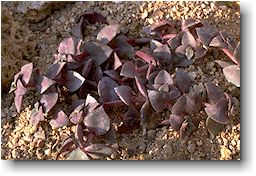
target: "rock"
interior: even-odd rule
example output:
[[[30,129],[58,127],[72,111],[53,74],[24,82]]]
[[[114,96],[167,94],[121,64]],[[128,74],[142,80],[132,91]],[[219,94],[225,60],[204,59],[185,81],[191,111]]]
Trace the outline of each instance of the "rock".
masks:
[[[228,148],[224,147],[222,147],[220,151],[221,155],[221,159],[224,160],[228,160],[232,159],[231,153],[232,154],[230,150]]]
[[[196,145],[192,143],[190,144],[188,144],[187,150],[191,153],[193,153],[195,151]]]
[[[49,148],[50,149],[45,149],[44,152],[47,156],[50,156],[51,154],[51,149]]]
[[[40,127],[38,131],[35,133],[34,134],[35,139],[36,138],[41,138],[39,139],[45,140],[45,134],[44,130]]]
[[[148,137],[153,138],[155,138],[156,132],[155,130],[149,130],[147,133]]]

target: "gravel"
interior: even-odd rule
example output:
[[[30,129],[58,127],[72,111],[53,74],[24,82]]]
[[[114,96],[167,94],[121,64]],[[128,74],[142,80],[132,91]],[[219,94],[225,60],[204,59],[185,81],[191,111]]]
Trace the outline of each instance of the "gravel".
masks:
[[[122,2],[118,3],[110,2],[91,2],[77,2],[69,5],[59,11],[55,11],[47,18],[40,22],[33,25],[25,21],[23,25],[26,25],[35,32],[39,49],[38,56],[32,59],[36,66],[39,66],[40,71],[44,71],[53,61],[53,54],[57,51],[58,45],[65,37],[69,37],[71,28],[75,23],[75,16],[89,9],[93,9],[98,12],[107,17],[108,24],[120,24],[120,32],[125,32],[130,37],[147,36],[141,32],[143,27],[153,23],[158,19],[164,17],[170,20],[193,18],[206,19],[220,29],[226,30],[234,35],[240,41],[240,15],[239,6],[233,1],[231,7],[226,5],[225,2],[207,2],[192,1],[184,2],[180,1],[174,2],[170,1],[164,2],[148,2],[144,1],[138,2]],[[226,130],[213,140],[205,128],[205,120],[206,116],[203,112],[198,114],[201,120],[197,130],[190,135],[189,139],[182,141],[179,138],[179,134],[169,127],[157,128],[146,130],[144,134],[142,129],[139,129],[130,134],[123,135],[117,134],[119,148],[116,153],[105,159],[112,160],[240,160],[240,110],[238,109],[230,120],[230,130],[227,125]],[[2,97],[1,124],[2,124],[1,133],[2,134],[1,155],[1,159],[17,159],[24,160],[28,159],[45,160],[52,160],[56,156],[57,150],[57,146],[68,136],[74,131],[71,127],[67,127],[57,130],[53,130],[49,127],[37,128],[33,127],[30,122],[30,116],[32,108],[29,104],[33,104],[35,100],[35,95],[30,94],[24,99],[29,100],[20,114],[17,114],[13,102],[13,94],[9,94],[5,93]],[[220,68],[213,62],[213,58],[204,58],[187,68],[190,78],[197,84],[201,84],[207,80],[209,80],[227,90],[240,101],[240,90],[226,81]],[[105,26],[100,24],[96,24],[91,27],[86,27],[86,41],[96,39],[89,34],[97,29]],[[167,114],[157,114],[160,118],[165,119]],[[65,159],[65,157],[61,157],[58,159]]]

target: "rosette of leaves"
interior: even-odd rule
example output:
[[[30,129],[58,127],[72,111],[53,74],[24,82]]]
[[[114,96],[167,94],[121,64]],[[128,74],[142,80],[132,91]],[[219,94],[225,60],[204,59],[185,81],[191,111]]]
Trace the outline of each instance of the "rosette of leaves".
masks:
[[[227,33],[218,31],[213,27],[198,20],[191,19],[174,22],[163,20],[150,25],[146,30],[151,36],[144,38],[129,38],[123,34],[120,34],[118,25],[106,25],[94,33],[96,39],[85,43],[83,32],[86,26],[96,22],[106,24],[106,18],[93,11],[87,11],[80,15],[76,25],[72,27],[72,36],[63,40],[58,47],[58,51],[54,56],[56,61],[46,70],[45,74],[39,73],[32,63],[23,66],[20,72],[15,75],[10,92],[15,91],[15,105],[18,112],[22,110],[22,99],[29,89],[34,89],[39,96],[39,100],[34,106],[31,117],[31,122],[36,126],[40,126],[42,121],[49,123],[53,129],[65,126],[75,125],[76,131],[74,135],[66,139],[58,150],[58,154],[69,154],[68,159],[101,159],[110,154],[116,149],[114,137],[115,132],[107,112],[115,106],[126,105],[128,109],[123,116],[123,128],[136,129],[138,124],[144,127],[152,120],[152,114],[167,111],[171,112],[167,125],[171,125],[172,128],[180,133],[181,138],[187,137],[196,127],[191,116],[202,110],[204,88],[194,91],[192,87],[194,83],[190,80],[188,72],[182,69],[192,64],[197,59],[204,57],[211,47],[218,48],[228,55],[235,64],[239,66],[240,43],[236,43]],[[210,84],[205,85],[208,95],[209,102],[205,104],[205,110],[208,116],[207,121],[207,128],[211,134],[217,134],[227,122],[227,118],[233,107],[232,97],[225,93],[216,102]],[[224,74],[237,75],[233,68],[228,67],[227,63],[223,61]],[[108,144],[98,143],[97,139],[104,137],[108,136]],[[63,109],[61,103],[69,104],[70,109]],[[227,80],[234,83],[234,75]]]

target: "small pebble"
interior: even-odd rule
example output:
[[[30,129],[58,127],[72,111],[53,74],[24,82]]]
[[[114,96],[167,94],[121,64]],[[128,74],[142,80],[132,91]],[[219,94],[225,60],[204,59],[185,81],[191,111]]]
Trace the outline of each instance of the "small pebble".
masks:
[[[188,145],[187,150],[191,153],[193,153],[195,151],[196,145],[192,143]]]

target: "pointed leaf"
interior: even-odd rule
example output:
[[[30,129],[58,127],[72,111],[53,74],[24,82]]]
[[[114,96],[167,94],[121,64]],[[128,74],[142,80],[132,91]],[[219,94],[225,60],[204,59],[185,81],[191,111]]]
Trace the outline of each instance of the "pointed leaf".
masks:
[[[160,61],[164,63],[169,64],[171,63],[172,55],[170,50],[167,44],[163,44],[165,45],[161,45],[156,48],[153,52],[154,58],[155,58]]]
[[[97,36],[97,40],[101,41],[101,43],[106,44],[108,44],[116,35],[118,31],[118,25],[108,25],[101,29]]]
[[[114,148],[108,145],[104,144],[92,144],[83,149],[87,152],[88,156],[89,155],[94,159],[101,159],[112,154],[114,152]]]
[[[75,43],[72,37],[68,38],[66,38],[59,44],[58,51],[60,54],[75,54],[76,50],[75,52]]]
[[[47,113],[54,107],[58,100],[58,93],[54,93],[56,92],[52,93],[46,93],[42,94],[40,101],[40,102],[42,105],[45,113]]]
[[[208,95],[208,98],[211,103],[212,104],[216,104],[218,100],[222,99],[226,98],[225,97],[221,89],[213,84],[214,83],[209,82],[207,83],[205,83],[206,90]]]
[[[233,64],[230,63],[225,61],[219,60],[215,60],[215,61],[220,67],[224,68]]]
[[[199,39],[203,44],[204,45],[208,47],[213,38],[218,35],[218,31],[212,26],[203,26],[205,27],[196,28],[196,31]]]
[[[77,124],[75,130],[75,137],[78,142],[79,146],[80,147],[84,147],[84,144],[85,142],[83,138],[84,136],[83,132],[83,128],[81,124]]]
[[[148,99],[142,106],[140,110],[141,125],[143,126],[147,126],[148,122],[149,123],[151,115],[152,115],[153,111],[152,107]]]
[[[90,112],[94,110],[99,104],[96,99],[89,94],[88,94],[86,98],[86,102],[85,103],[87,111]]]
[[[205,109],[206,112],[208,116],[214,120],[215,121],[222,124],[227,124],[229,120],[228,119],[228,107],[226,99],[222,99],[218,100],[216,104],[212,105],[208,105]]]
[[[135,82],[138,89],[143,96],[147,98],[147,91],[145,85],[145,80],[142,80],[144,79],[136,76],[135,77]]]
[[[132,100],[132,89],[128,86],[117,86],[119,87],[115,87],[114,89],[117,94],[122,101],[127,105],[129,106],[130,105],[133,103]]]
[[[196,43],[196,41],[194,37],[189,31],[185,31],[183,37],[182,35],[182,40],[181,41],[182,45],[187,46],[189,45],[190,46],[194,48],[197,46]]]
[[[235,48],[234,53],[233,51],[233,56],[240,64],[240,40]]]
[[[115,51],[114,54],[114,62],[113,69],[115,70],[119,68],[122,64],[122,63],[119,58],[117,54],[116,53]]]
[[[190,84],[191,86],[191,81],[188,73],[186,72],[188,71],[184,71],[180,69],[178,69],[176,70],[175,81],[176,83],[178,88],[182,91],[180,92],[187,93],[189,92]]]
[[[168,40],[167,42],[169,46],[172,50],[173,51],[175,51],[176,48],[181,45],[181,40],[184,33],[183,31],[181,32],[180,32],[174,37]]]
[[[116,37],[115,38],[111,43],[110,45],[112,49],[113,48],[114,48],[116,52],[119,57],[119,58],[124,59],[132,59],[134,56],[134,47],[129,44],[128,42],[129,40],[125,35],[121,34]]]
[[[95,68],[96,67],[104,63],[110,56],[113,50],[107,45],[105,45],[99,42],[88,42],[85,46],[84,48],[85,50],[88,54],[89,55],[88,58],[92,58],[94,63]]]
[[[53,129],[55,129],[60,128],[69,124],[69,120],[67,116],[64,111],[59,109],[59,110],[56,111],[54,115],[53,119],[51,119],[49,123]]]
[[[194,124],[191,122],[185,121],[181,124],[180,131],[180,138],[183,139],[189,136],[194,129],[196,128]]]
[[[179,57],[185,56],[186,50],[188,47],[189,46],[182,45],[178,46],[175,50],[175,53],[179,56],[181,56]]]
[[[87,77],[89,74],[92,68],[93,64],[93,59],[89,59],[89,60],[84,61],[84,64],[82,70],[82,75],[84,78],[88,78]]]
[[[59,75],[66,63],[67,62],[58,62],[53,64],[48,68],[48,69],[46,73],[46,77],[48,77],[50,79],[54,79]]]
[[[136,51],[135,55],[142,59],[148,63],[150,64],[153,63],[151,64],[156,65],[156,62],[154,58],[150,55],[141,51]]]
[[[148,94],[149,100],[152,106],[155,111],[160,112],[164,110],[166,108],[169,101],[169,98],[168,93],[164,92],[159,92],[155,90],[150,90],[147,92],[149,92]]]
[[[84,153],[79,147],[75,149],[68,155],[69,156],[65,159],[68,160],[90,160],[90,158],[86,155],[88,154]]]
[[[67,71],[66,76],[66,81],[67,79],[66,85],[67,83],[67,87],[71,93],[72,92],[73,92],[77,90],[81,87],[85,80],[85,78],[81,76],[78,72],[72,71]]]
[[[110,120],[103,107],[104,106],[100,106],[100,107],[87,114],[83,121],[85,126],[88,127],[89,130],[97,135],[102,135],[107,133],[107,132],[110,128]]]
[[[178,98],[180,95],[181,97],[181,93],[177,87],[173,85],[170,85],[169,88],[169,96],[170,100],[174,100]]]
[[[106,24],[107,22],[106,18],[99,13],[96,12],[92,10],[88,10],[82,14],[82,17],[84,17],[84,20],[86,23],[95,24],[96,22]]]
[[[240,87],[240,67],[236,65],[232,65],[225,67],[223,70],[224,75],[228,82],[230,82],[236,86],[236,87]]]
[[[117,72],[114,70],[107,70],[103,72],[105,73],[105,74],[111,78],[116,81],[119,81],[121,78],[119,74],[119,72]]]
[[[71,113],[69,116],[70,121],[74,124],[77,124],[83,121],[84,115],[85,117],[84,111],[84,107],[85,105],[83,104],[81,104],[75,108]]]
[[[164,84],[162,85],[158,88],[159,93],[160,92],[164,92],[168,93],[169,91],[169,85],[168,84]]]
[[[212,136],[216,136],[217,135],[222,131],[224,130],[224,125],[217,122],[212,119],[213,118],[208,117],[206,120],[206,127],[208,131],[209,131]]]
[[[21,69],[20,73],[22,76],[22,80],[25,84],[26,85],[28,84],[31,78],[33,70],[33,63],[28,63],[30,64],[27,64],[21,67]]]
[[[98,86],[98,92],[100,97],[103,103],[104,102],[110,102],[116,100],[120,99],[118,97],[118,96],[114,90],[115,87],[118,87],[118,85],[115,81],[108,77],[104,77],[99,81]]]
[[[178,132],[180,131],[181,124],[183,123],[184,119],[183,117],[177,115],[171,114],[170,117],[169,122],[170,120],[170,124],[172,128],[172,129]]]
[[[34,126],[38,126],[37,125],[40,121],[44,121],[44,118],[43,109],[41,105],[38,110],[34,108],[32,111],[31,116],[31,122]]]
[[[157,75],[154,80],[154,83],[157,84],[166,84],[171,85],[173,84],[173,80],[168,72],[164,70],[161,70]]]
[[[202,26],[202,24],[199,20],[195,19],[182,19],[181,22],[181,29],[184,30],[190,27],[194,27],[199,24],[201,24]]]
[[[82,39],[83,38],[83,34],[82,29],[83,29],[84,17],[81,17],[79,21],[76,25],[71,28],[71,32],[72,36],[77,37],[75,38]]]
[[[26,94],[27,90],[23,85],[21,81],[19,79],[17,82],[17,87],[15,91],[15,96],[14,101],[17,112],[20,113],[22,105],[23,96]]]
[[[211,41],[209,45],[209,46],[213,47],[224,48],[228,48],[228,45],[225,43],[220,35],[219,35],[215,37],[211,40]]]
[[[138,73],[136,69],[135,68],[134,64],[132,62],[128,61],[122,66],[122,68],[120,74],[122,76],[128,77],[130,78],[134,78]]]
[[[38,76],[36,79],[36,87],[37,91],[41,94],[45,92],[49,87],[56,83],[56,81],[50,79],[44,76]]]

